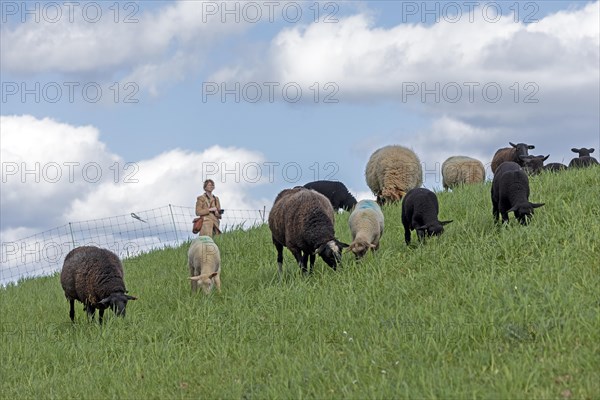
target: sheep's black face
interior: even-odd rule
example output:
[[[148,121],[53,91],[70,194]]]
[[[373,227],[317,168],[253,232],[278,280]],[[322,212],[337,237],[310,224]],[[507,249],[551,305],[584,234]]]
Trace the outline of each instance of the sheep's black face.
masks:
[[[514,144],[510,142],[509,143],[512,147],[516,149],[516,153],[517,157],[520,156],[527,156],[528,154],[528,150],[536,148],[535,147],[535,146],[522,143]]]
[[[341,260],[342,249],[349,246],[346,244],[339,241],[335,239],[330,241],[319,247],[317,252],[326,263],[334,270],[336,270],[338,264]]]
[[[136,298],[122,293],[113,293],[108,297],[103,300],[99,303],[105,307],[110,307],[114,311],[117,316],[125,317],[126,313],[126,305],[129,300],[136,300]]]
[[[534,211],[532,207],[521,207],[517,210],[515,210],[514,214],[516,219],[523,225],[527,225],[532,217],[534,213]]]
[[[544,205],[544,203],[530,203],[528,204],[522,205],[518,207],[513,207],[510,211],[514,211],[515,218],[523,225],[527,225],[530,221],[534,213],[534,209],[540,207]]]

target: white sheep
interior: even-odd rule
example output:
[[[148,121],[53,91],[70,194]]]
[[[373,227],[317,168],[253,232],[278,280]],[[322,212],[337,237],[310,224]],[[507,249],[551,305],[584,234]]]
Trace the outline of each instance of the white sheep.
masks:
[[[411,189],[422,186],[423,176],[421,162],[415,153],[411,150],[405,147],[397,145],[390,145],[376,150],[371,156],[367,164],[365,174],[367,184],[377,198],[377,203],[381,205],[387,201],[392,202],[398,201]]]
[[[482,162],[473,158],[465,156],[451,156],[442,165],[443,186],[445,190],[455,187],[461,184],[481,183],[485,181],[485,169]]]
[[[219,292],[221,287],[220,276],[220,266],[221,262],[219,249],[210,236],[200,236],[192,242],[188,251],[188,262],[190,275],[192,294],[198,290],[198,285],[201,286],[205,294],[210,294],[214,284]]]
[[[349,218],[348,222],[352,236],[352,242],[348,249],[353,252],[358,259],[364,256],[370,248],[373,251],[379,249],[379,244],[384,228],[384,216],[378,204],[372,200],[361,200],[355,207]]]

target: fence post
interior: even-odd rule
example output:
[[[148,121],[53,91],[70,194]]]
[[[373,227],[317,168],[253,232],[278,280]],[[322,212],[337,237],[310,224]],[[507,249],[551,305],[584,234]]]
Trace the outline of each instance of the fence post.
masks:
[[[264,225],[266,213],[266,207],[264,204],[262,213],[261,218],[262,216],[262,222]]]
[[[179,243],[179,242],[176,225],[175,222],[173,213],[171,204],[169,204],[170,213],[172,218],[173,228],[174,226],[174,232],[176,237],[176,241],[178,245]]]
[[[74,236],[72,228],[72,225],[70,221],[69,224],[68,222],[71,237],[73,245],[73,249],[74,248],[76,247],[75,243]]]

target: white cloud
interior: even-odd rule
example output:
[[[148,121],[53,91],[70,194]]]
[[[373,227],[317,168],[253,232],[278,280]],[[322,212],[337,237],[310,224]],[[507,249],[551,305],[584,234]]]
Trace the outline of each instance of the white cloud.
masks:
[[[21,116],[2,116],[0,122],[2,129],[2,188],[1,195],[3,240],[17,239],[16,235],[27,235],[70,222],[108,217],[170,205],[195,207],[195,198],[203,192],[202,185],[204,178],[212,178],[216,183],[215,193],[221,198],[223,207],[232,210],[260,209],[271,201],[264,199],[250,199],[248,193],[254,186],[268,182],[268,175],[258,169],[264,161],[263,154],[241,148],[213,146],[201,152],[173,149],[146,160],[126,164],[119,155],[112,153],[101,140],[99,130],[90,126],[76,127],[47,118],[41,119],[25,115]]]
[[[552,115],[559,118],[583,106],[587,113],[597,111],[599,86],[598,65],[600,57],[600,26],[598,22],[598,1],[576,10],[563,11],[546,17],[533,24],[515,23],[512,15],[504,16],[494,24],[477,17],[472,23],[466,15],[454,24],[444,20],[432,25],[402,24],[389,28],[376,27],[373,18],[364,13],[340,19],[339,23],[297,26],[281,31],[271,42],[270,48],[259,64],[244,60],[235,65],[225,66],[213,75],[214,80],[235,81],[261,81],[296,82],[307,88],[317,82],[334,82],[338,85],[340,102],[393,100],[421,107],[421,112],[452,113],[458,117],[506,123],[526,121],[532,116],[547,116],[549,107],[553,110]],[[502,92],[497,96],[494,90],[499,87]],[[538,103],[524,103],[536,99]]]
[[[187,72],[197,69],[210,48],[219,40],[247,28],[248,24],[222,23],[219,14],[208,16],[202,1],[181,1],[151,10],[140,10],[132,16],[139,22],[123,23],[125,18],[133,9],[121,10],[120,22],[114,23],[113,3],[102,6],[102,17],[94,24],[83,18],[81,6],[73,14],[73,21],[69,22],[68,7],[61,7],[63,15],[55,24],[43,18],[37,23],[32,16],[23,23],[18,24],[4,23],[1,32],[1,46],[2,50],[1,65],[3,71],[23,76],[50,72],[66,74],[71,78],[78,76],[92,76],[96,79],[113,78],[115,74],[126,75],[128,80],[136,82],[156,95],[158,84],[180,80]]]

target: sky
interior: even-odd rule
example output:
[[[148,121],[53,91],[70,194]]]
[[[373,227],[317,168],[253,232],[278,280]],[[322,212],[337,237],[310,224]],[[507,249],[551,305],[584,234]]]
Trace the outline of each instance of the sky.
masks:
[[[300,1],[216,2],[205,1],[149,2],[36,2],[2,1],[0,61],[2,90],[0,126],[2,177],[0,234],[6,243],[70,222],[120,215],[170,204],[193,207],[205,179],[212,178],[224,209],[269,209],[277,192],[318,179],[341,180],[359,200],[372,197],[363,173],[370,155],[380,147],[396,143],[413,149],[423,164],[426,188],[441,188],[440,166],[448,156],[465,155],[480,159],[488,169],[494,152],[509,142],[535,144],[531,154],[551,155],[547,162],[570,162],[573,147],[600,147],[600,28],[599,1],[489,2]]]

